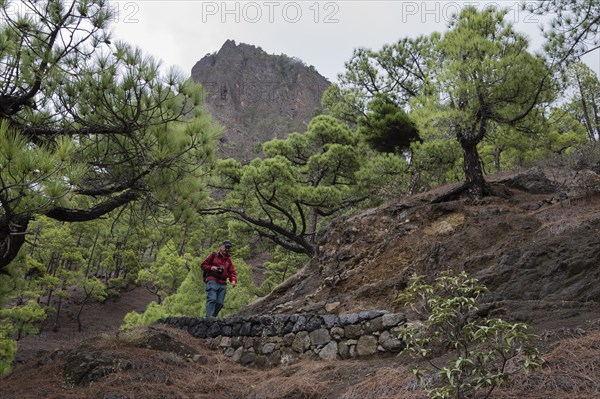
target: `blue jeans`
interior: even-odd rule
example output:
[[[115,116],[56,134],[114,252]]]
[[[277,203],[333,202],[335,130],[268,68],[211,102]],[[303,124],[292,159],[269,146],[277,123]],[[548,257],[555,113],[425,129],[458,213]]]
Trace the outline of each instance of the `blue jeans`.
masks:
[[[209,280],[206,284],[206,317],[216,317],[223,306],[227,288],[227,285],[220,284],[213,280]]]

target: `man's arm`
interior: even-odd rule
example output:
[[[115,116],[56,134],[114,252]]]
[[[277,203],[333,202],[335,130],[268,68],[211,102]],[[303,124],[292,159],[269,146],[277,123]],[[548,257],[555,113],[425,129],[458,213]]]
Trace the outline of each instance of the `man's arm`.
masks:
[[[236,273],[235,268],[232,262],[231,261],[229,277],[231,284],[232,287],[235,287],[237,284],[237,277]]]
[[[208,272],[216,270],[216,268],[212,263],[214,259],[214,252],[207,256],[207,257],[201,264],[201,269],[204,271]]]

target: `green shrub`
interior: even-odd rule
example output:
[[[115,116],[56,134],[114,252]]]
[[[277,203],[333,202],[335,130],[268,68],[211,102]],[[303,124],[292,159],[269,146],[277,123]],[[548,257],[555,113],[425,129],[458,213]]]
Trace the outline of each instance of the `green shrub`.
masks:
[[[496,387],[508,381],[511,374],[528,371],[541,365],[540,353],[530,344],[535,336],[526,332],[529,327],[522,323],[510,323],[500,319],[482,319],[476,315],[479,310],[477,304],[486,290],[485,286],[476,279],[470,278],[464,273],[454,276],[444,273],[431,284],[428,284],[423,276],[414,278],[411,284],[398,299],[409,305],[423,318],[423,322],[409,324],[401,330],[400,335],[407,345],[403,353],[407,353],[415,359],[424,359],[428,366],[424,368],[414,367],[413,371],[418,381],[426,390],[430,399],[447,399],[488,398]]]

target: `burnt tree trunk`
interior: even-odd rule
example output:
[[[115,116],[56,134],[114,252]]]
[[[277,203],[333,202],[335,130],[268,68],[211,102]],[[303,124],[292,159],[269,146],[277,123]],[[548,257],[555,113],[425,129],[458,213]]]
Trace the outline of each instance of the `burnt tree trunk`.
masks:
[[[6,273],[5,269],[16,257],[19,251],[25,242],[25,236],[28,224],[34,215],[17,217],[0,197],[0,203],[6,216],[0,217],[0,273]],[[69,222],[82,222],[94,220],[106,214],[119,207],[136,200],[140,197],[141,193],[132,189],[122,193],[88,209],[82,210],[56,207],[44,213],[46,216],[58,221]]]
[[[30,220],[26,218],[0,218],[0,273],[6,273],[5,269],[11,261],[15,259],[18,254],[20,249],[25,242],[25,235]]]
[[[318,217],[317,210],[315,207],[311,207],[309,216],[308,227],[309,242],[314,245],[317,241],[317,229]]]
[[[491,190],[484,177],[479,154],[477,148],[477,140],[464,139],[460,141],[463,151],[464,160],[463,169],[465,176],[467,189],[470,195],[476,198],[486,196],[491,194]]]

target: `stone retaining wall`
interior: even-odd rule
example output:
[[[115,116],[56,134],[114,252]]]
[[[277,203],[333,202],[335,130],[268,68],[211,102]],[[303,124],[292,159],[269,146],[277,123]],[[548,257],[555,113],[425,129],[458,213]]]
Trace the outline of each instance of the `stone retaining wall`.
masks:
[[[380,353],[398,353],[403,347],[403,343],[397,338],[399,329],[407,321],[403,314],[380,311],[365,311],[365,312],[340,315],[293,314],[289,315],[268,315],[211,319],[184,317],[168,317],[158,322],[187,330],[194,337],[204,339],[207,345],[213,348],[221,348],[228,357],[241,364],[267,365],[290,364],[300,359],[322,359],[326,360],[345,359],[368,356]]]

